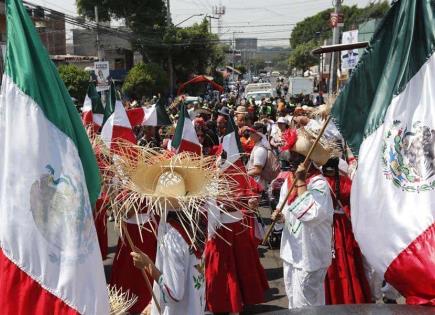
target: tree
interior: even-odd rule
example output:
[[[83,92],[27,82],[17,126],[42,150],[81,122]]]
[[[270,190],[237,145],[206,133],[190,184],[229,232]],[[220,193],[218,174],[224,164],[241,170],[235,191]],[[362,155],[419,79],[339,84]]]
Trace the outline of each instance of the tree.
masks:
[[[316,40],[321,43],[325,39],[332,37],[332,30],[329,23],[330,17],[330,13],[334,10],[330,9],[327,9],[307,18],[296,24],[291,34],[290,41],[291,47],[295,49],[299,44],[306,43],[312,40]],[[350,30],[362,23],[370,19],[377,18],[381,18],[385,15],[389,8],[389,5],[387,1],[372,3],[364,8],[359,8],[356,6],[342,6],[342,12],[344,16],[344,31]]]
[[[294,49],[290,55],[288,62],[291,69],[295,68],[300,69],[304,71],[307,70],[311,66],[318,64],[319,60],[318,57],[313,56],[311,53],[312,50],[317,47],[317,43],[314,39],[309,42],[300,44]]]
[[[209,33],[209,26],[208,22],[205,18],[201,23],[196,23],[189,27],[183,28],[174,28],[170,37],[166,38],[165,40],[171,50],[175,73],[178,81],[183,82],[190,78],[194,74],[212,74],[215,67],[222,64],[224,60],[224,55],[223,51],[219,46],[219,37],[215,34]]]
[[[58,68],[59,73],[61,78],[65,84],[71,97],[73,97],[79,101],[79,104],[83,103],[87,90],[90,78],[90,74],[84,70],[80,68],[75,65],[69,64],[61,65]]]
[[[296,24],[291,34],[290,40],[290,44],[293,50],[290,56],[289,61],[291,68],[304,69],[316,63],[317,59],[307,53],[321,44],[324,40],[332,37],[332,29],[329,24],[331,9],[327,9],[307,18]],[[372,3],[363,9],[356,6],[343,6],[342,11],[344,18],[344,26],[343,31],[354,29],[360,24],[370,19],[383,17],[389,9],[389,5],[387,1]]]
[[[127,27],[132,31],[133,35],[128,37],[131,41],[134,47],[142,54],[144,61],[151,62],[161,62],[166,54],[164,54],[166,49],[163,43],[163,38],[166,32],[166,7],[163,0],[125,0],[121,1],[117,0],[76,0],[78,10],[79,14],[93,20],[95,19],[94,7],[98,6],[99,19],[103,21],[110,21],[111,18],[120,19],[124,19]],[[128,35],[123,34],[119,36],[127,36]]]
[[[244,65],[240,65],[235,68],[240,72],[241,72],[242,75],[246,73],[247,71],[246,67]]]
[[[160,65],[151,63],[152,64],[139,63],[132,68],[127,75],[121,90],[126,94],[137,99],[144,97],[142,96],[150,97],[159,93],[163,93],[167,90],[168,84],[168,79],[166,71],[163,70]]]

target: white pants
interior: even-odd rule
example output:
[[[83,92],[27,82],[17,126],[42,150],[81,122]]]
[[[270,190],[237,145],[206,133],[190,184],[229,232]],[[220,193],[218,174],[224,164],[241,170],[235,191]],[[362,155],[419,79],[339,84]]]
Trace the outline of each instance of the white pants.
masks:
[[[284,281],[286,293],[289,301],[289,309],[295,308],[299,308],[307,306],[312,306],[325,305],[325,301],[324,282],[327,270],[327,268],[320,269],[312,272],[308,272],[301,269],[295,268],[290,264],[284,261],[283,260]]]

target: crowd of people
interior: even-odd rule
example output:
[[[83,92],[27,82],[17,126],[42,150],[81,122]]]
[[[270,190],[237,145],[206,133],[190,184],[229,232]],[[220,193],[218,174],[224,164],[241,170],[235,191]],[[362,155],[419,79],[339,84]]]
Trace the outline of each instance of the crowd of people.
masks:
[[[258,212],[259,204],[269,207],[270,187],[279,182],[279,200],[270,211],[271,219],[276,223],[272,235],[278,236],[285,288],[290,308],[299,308],[312,305],[370,303],[384,296],[384,302],[394,303],[399,294],[375,274],[362,255],[352,233],[350,201],[352,178],[357,162],[332,123],[328,124],[325,133],[321,136],[320,131],[330,108],[321,95],[317,99],[318,107],[302,105],[302,100],[279,98],[262,100],[259,106],[254,101],[228,94],[215,101],[196,100],[188,103],[185,98],[178,98],[166,108],[175,125],[166,127],[137,126],[133,129],[139,146],[150,147],[171,152],[175,129],[182,105],[186,107],[204,156],[217,156],[225,160],[227,152],[222,149],[223,140],[233,125],[239,141],[242,170],[246,170],[242,179],[239,173],[233,175],[239,184],[238,195],[248,201],[246,209],[229,208],[219,216],[219,223],[214,232],[210,232],[204,246],[197,248],[183,230],[177,216],[167,215],[163,244],[156,234],[162,224],[144,208],[141,213],[123,220],[136,248],[130,248],[120,237],[109,283],[137,295],[139,301],[130,309],[130,313],[158,314],[156,304],[141,275],[142,270],[147,270],[149,281],[154,283],[154,292],[164,314],[241,313],[246,306],[265,302],[265,292],[270,288],[257,250],[265,235],[265,227]],[[107,242],[106,217],[111,211],[104,192],[97,203],[96,225],[103,259],[107,256]],[[310,150],[317,136],[321,138],[311,155]],[[171,249],[164,247],[165,242],[179,244]],[[274,247],[269,240],[264,244]],[[137,105],[126,103],[126,107]]]

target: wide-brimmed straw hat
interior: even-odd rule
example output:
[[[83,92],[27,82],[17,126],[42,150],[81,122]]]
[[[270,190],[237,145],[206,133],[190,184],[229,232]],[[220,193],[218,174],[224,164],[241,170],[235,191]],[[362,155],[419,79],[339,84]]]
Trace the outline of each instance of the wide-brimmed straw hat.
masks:
[[[287,144],[283,146],[283,150],[289,150],[298,153],[302,155],[307,156],[318,135],[321,131],[318,129],[312,129],[308,126],[296,130],[294,129],[288,129],[283,135],[283,139]],[[325,165],[330,158],[339,156],[339,150],[334,142],[330,141],[323,136],[322,136],[311,154],[310,159],[314,162],[319,166]]]
[[[166,151],[162,151],[156,148],[135,146],[129,143],[120,143],[118,155],[113,158],[113,163],[107,173],[102,174],[103,178],[108,175],[106,182],[110,182],[107,193],[110,197],[112,209],[117,223],[130,216],[132,211],[137,214],[146,206],[150,215],[155,214],[165,219],[169,211],[177,212],[189,221],[184,224],[190,228],[184,228],[192,240],[196,237],[190,233],[196,230],[196,221],[199,215],[205,216],[208,210],[210,202],[218,200],[228,208],[243,208],[233,192],[238,190],[238,183],[227,174],[220,172],[216,156],[205,157],[189,152],[184,152],[176,154]]]

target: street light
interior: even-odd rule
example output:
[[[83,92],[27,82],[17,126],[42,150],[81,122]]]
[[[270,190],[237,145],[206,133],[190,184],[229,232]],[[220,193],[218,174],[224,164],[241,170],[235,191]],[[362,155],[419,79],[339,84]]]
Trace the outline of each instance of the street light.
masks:
[[[204,14],[195,14],[191,16],[177,24],[174,26],[176,27],[185,22],[194,17],[200,16],[204,16]]]

